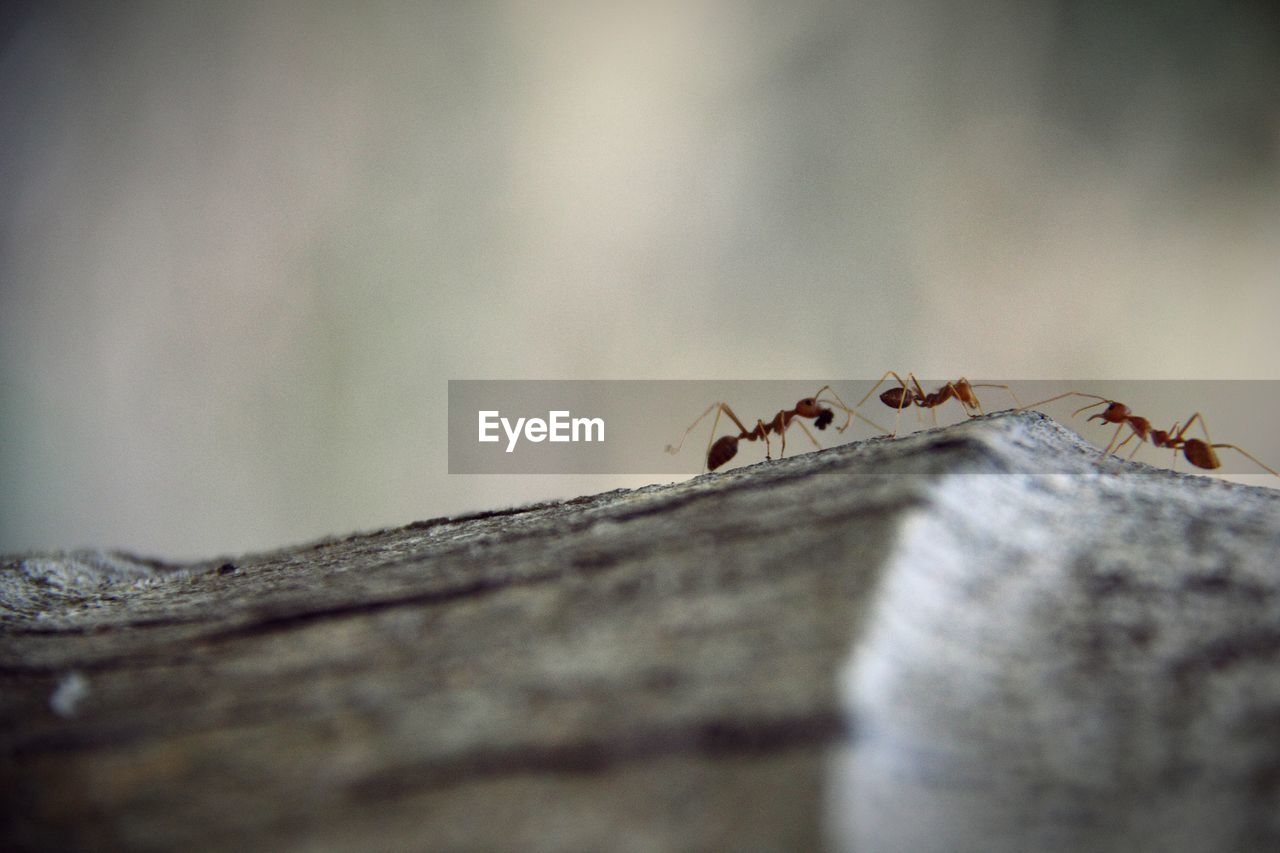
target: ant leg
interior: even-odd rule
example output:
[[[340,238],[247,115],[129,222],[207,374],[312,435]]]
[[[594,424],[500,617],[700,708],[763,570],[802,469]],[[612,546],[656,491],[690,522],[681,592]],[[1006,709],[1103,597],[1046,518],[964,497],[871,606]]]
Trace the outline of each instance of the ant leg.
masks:
[[[1176,422],[1171,430],[1172,440],[1175,444],[1173,448],[1173,459],[1172,470],[1176,471],[1179,459],[1179,444],[1184,453],[1187,453],[1187,444],[1184,439],[1185,434],[1195,421],[1199,420],[1207,443],[1212,447],[1212,439],[1208,432],[1206,423],[1200,412],[1195,412],[1180,429]],[[1189,454],[1187,459],[1191,461]]]
[[[984,387],[1004,389],[1011,397],[1017,407],[1016,411],[1022,411],[1025,407],[1020,402],[1019,398],[1010,386],[1006,384],[984,383],[970,383],[971,387]]]
[[[914,385],[918,395],[916,402],[918,407],[917,412],[918,423],[922,422],[923,418],[919,408],[928,408],[930,412],[931,420],[934,427],[938,427],[937,409],[940,403],[929,405],[925,402],[929,396],[924,391],[919,381],[914,374],[909,372],[908,377]],[[948,382],[944,387],[951,386]],[[951,388],[951,393],[955,390]]]
[[[763,438],[766,444],[766,459],[771,461],[771,447],[766,426],[762,420],[758,419],[755,429]]]
[[[894,377],[904,389],[907,389],[907,385],[897,373],[891,370],[886,372],[867,394],[856,404],[855,408],[860,408],[890,376]]]
[[[1111,453],[1125,425],[1123,423],[1118,426],[1116,431],[1106,448],[1101,454],[1105,456]]]
[[[874,427],[879,433],[887,435],[889,431],[871,419],[855,412],[854,416]]]
[[[711,450],[714,443],[719,420],[721,416],[728,407],[724,403],[720,403],[717,408],[717,412],[713,422],[712,428],[710,433],[707,447],[704,453],[704,469],[709,470],[709,466]],[[729,416],[733,417],[731,411]],[[737,417],[734,417],[735,422]]]
[[[1133,449],[1125,459],[1131,461],[1135,458],[1137,453],[1142,449],[1145,440],[1140,432],[1134,430],[1122,441],[1114,447],[1112,452],[1118,456],[1121,448],[1137,437],[1138,440]]]
[[[786,435],[786,431],[792,423],[798,425],[817,449],[822,449],[822,446],[807,428],[801,418],[797,417],[783,427],[780,431],[782,444],[781,459],[785,455]]]
[[[917,378],[912,372],[908,372],[908,378],[912,383],[914,385],[917,392],[921,397],[926,397],[927,395],[924,391]]]
[[[727,404],[721,403],[721,411],[730,418],[743,434],[748,431],[742,422]]]
[[[947,389],[948,397],[936,405],[930,408],[934,425],[936,426],[938,422],[936,411],[939,407],[950,399],[954,399],[961,407],[964,414],[970,418],[977,417],[969,411],[968,405],[961,396],[955,382],[947,381],[939,390],[943,388]],[[977,403],[977,396],[973,395],[974,400],[980,414],[984,414],[979,403]],[[968,381],[962,378],[960,381]]]
[[[724,402],[715,402],[710,405],[686,430],[681,439],[675,446],[667,445],[665,451],[672,454],[678,453],[689,434],[704,418],[714,410],[719,409],[712,430],[714,440],[715,426],[718,422],[721,413],[726,414],[732,419],[742,432],[747,432],[746,428],[729,407]]]
[[[907,396],[905,393],[902,399],[900,399],[895,415],[895,425],[891,437],[896,439],[900,426],[901,412],[907,401]]]
[[[711,411],[722,404],[719,402],[714,402],[700,415],[696,419],[686,430],[679,442],[674,446],[668,444],[665,449],[665,453],[674,454],[678,453],[689,434]]]
[[[802,420],[797,418],[794,422],[801,428],[818,450],[823,448],[817,441]]]
[[[969,417],[974,417],[968,410],[968,406],[960,395],[957,387],[957,383],[948,381],[946,385],[951,389],[952,395],[961,404],[962,408]],[[975,392],[972,396],[974,404],[978,411],[979,415],[986,415]],[[974,386],[967,378],[962,376],[957,382],[966,384],[971,390]]]
[[[1206,423],[1200,412],[1195,412],[1182,427],[1182,428],[1175,433],[1175,438],[1181,439],[1193,423],[1198,420],[1201,425],[1201,429],[1204,434],[1207,441],[1212,445],[1212,439],[1208,432]]]
[[[849,427],[851,420],[855,417],[873,427],[882,434],[888,435],[889,431],[873,420],[855,411],[850,410],[846,410],[847,416],[845,424],[837,428],[837,432],[843,433]]]
[[[1179,422],[1175,422],[1168,432],[1170,437],[1167,446],[1171,447],[1172,458],[1171,470],[1176,472],[1179,460],[1179,450],[1180,446],[1185,448],[1185,441],[1181,438],[1185,432],[1185,427],[1180,427]]]
[[[1218,443],[1209,445],[1213,448],[1220,448],[1233,449],[1250,460],[1273,476],[1280,477],[1280,472],[1274,470],[1263,463],[1246,451],[1239,447],[1231,444]]]
[[[922,401],[928,396],[924,391],[918,380],[913,373],[909,372],[908,377],[914,385],[918,395],[917,400]],[[922,414],[917,407],[917,417],[918,423],[922,423],[923,419]],[[937,426],[937,420],[936,411],[931,411],[934,426]]]
[[[882,433],[888,435],[888,430],[882,427],[873,420],[859,411],[854,409],[850,409],[841,398],[836,396],[836,392],[831,392],[832,397],[836,397],[836,404],[845,410],[845,423],[836,428],[836,433],[841,433],[848,429],[850,424],[855,418],[871,425]],[[824,400],[821,402],[833,402],[830,400]]]
[[[1121,448],[1140,434],[1133,432],[1115,447],[1113,452],[1118,455]],[[1142,442],[1140,439],[1134,446],[1134,448],[1125,459],[1131,462],[1142,447]]]
[[[821,387],[813,396],[816,401],[823,393],[829,391],[834,399],[836,400],[843,409],[848,410],[847,406],[834,390],[830,384],[828,384]]]

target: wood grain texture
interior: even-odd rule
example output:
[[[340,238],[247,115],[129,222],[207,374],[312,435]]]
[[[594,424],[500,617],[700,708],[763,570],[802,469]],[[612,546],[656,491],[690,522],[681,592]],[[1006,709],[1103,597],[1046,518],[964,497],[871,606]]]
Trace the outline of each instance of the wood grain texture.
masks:
[[[896,440],[879,439],[664,486],[427,522],[267,553],[178,566],[92,552],[13,556],[0,567],[0,728],[3,847],[22,849],[819,849],[1260,849],[1280,841],[1280,494],[1105,459],[1049,419],[1029,413],[997,415]]]

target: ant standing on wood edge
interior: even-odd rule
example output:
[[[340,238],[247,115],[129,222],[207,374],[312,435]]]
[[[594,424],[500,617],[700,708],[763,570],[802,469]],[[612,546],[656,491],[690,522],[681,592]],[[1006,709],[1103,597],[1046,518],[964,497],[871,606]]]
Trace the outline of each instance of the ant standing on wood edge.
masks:
[[[665,451],[671,454],[678,453],[687,437],[712,411],[716,412],[706,453],[707,469],[713,471],[731,460],[738,453],[738,445],[741,440],[764,440],[766,445],[766,458],[771,459],[770,433],[776,434],[781,440],[780,456],[785,455],[787,430],[793,422],[798,424],[815,447],[822,448],[801,419],[813,420],[816,429],[823,430],[834,420],[835,413],[830,405],[837,406],[846,413],[845,422],[836,429],[842,433],[849,427],[854,416],[883,432],[887,432],[879,425],[847,406],[829,385],[824,385],[818,392],[797,402],[795,408],[779,410],[769,422],[759,419],[750,430],[725,402],[713,402],[687,429],[676,446],[667,445]],[[737,435],[725,435],[717,440],[715,436],[721,414],[727,416],[740,429]],[[828,393],[830,398],[824,398],[823,393]]]
[[[913,373],[907,373],[911,386],[894,371],[887,371],[875,385],[858,403],[855,408],[860,408],[891,375],[900,385],[879,394],[879,399],[887,406],[898,411],[892,436],[896,438],[902,409],[912,406],[931,410],[935,427],[937,423],[936,409],[951,399],[958,400],[968,417],[975,417],[973,409],[980,415],[985,414],[974,388],[984,387],[1005,389],[1017,406],[1021,407],[1020,401],[1008,384],[974,383],[964,377],[946,383],[933,392],[926,393]]]
[[[1280,474],[1237,445],[1213,442],[1202,414],[1196,411],[1183,425],[1177,422],[1168,430],[1154,429],[1149,419],[1134,414],[1126,404],[1096,395],[1075,391],[1070,391],[1024,407],[1020,407],[1019,412],[1069,397],[1082,397],[1096,400],[1072,412],[1072,417],[1097,406],[1106,406],[1103,410],[1089,416],[1088,421],[1096,419],[1105,424],[1116,424],[1117,428],[1111,440],[1103,451],[1103,455],[1118,451],[1136,437],[1138,442],[1127,458],[1132,459],[1144,441],[1155,447],[1173,450],[1175,467],[1179,451],[1192,466],[1207,470],[1218,470],[1222,465],[1215,449],[1233,449],[1270,474],[1280,478]],[[1199,421],[1205,439],[1185,437],[1192,424]],[[1131,433],[1121,441],[1120,436],[1126,425]]]

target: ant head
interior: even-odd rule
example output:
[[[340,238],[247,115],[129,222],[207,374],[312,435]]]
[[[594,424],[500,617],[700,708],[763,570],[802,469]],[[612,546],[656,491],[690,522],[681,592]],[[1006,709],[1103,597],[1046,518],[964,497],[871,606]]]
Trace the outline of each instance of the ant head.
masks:
[[[816,398],[809,397],[798,401],[795,407],[795,414],[801,417],[812,419],[818,417],[823,410],[819,405]]]
[[[1221,464],[1216,453],[1211,445],[1200,439],[1187,439],[1183,448],[1186,459],[1193,465],[1200,468],[1211,470],[1219,468]]]
[[[834,414],[831,408],[822,408],[819,413],[815,421],[815,425],[819,430],[823,430],[833,421]]]
[[[1106,423],[1118,424],[1130,417],[1130,410],[1128,406],[1122,403],[1114,401],[1104,401],[1108,404],[1103,411],[1091,415],[1087,420],[1091,421],[1096,418]]]

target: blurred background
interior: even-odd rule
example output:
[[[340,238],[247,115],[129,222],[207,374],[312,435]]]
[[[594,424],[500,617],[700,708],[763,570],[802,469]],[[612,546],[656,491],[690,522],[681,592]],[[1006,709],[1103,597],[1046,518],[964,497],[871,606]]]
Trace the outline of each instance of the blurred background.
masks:
[[[0,24],[0,552],[71,546],[119,547],[173,560],[258,549],[450,513],[640,484],[641,478],[449,476],[446,472],[446,380],[453,378],[871,378],[890,368],[938,377],[1280,379],[1280,6],[1272,2],[750,2],[702,0],[547,3],[6,3]],[[686,424],[655,424],[655,442],[671,442]]]

